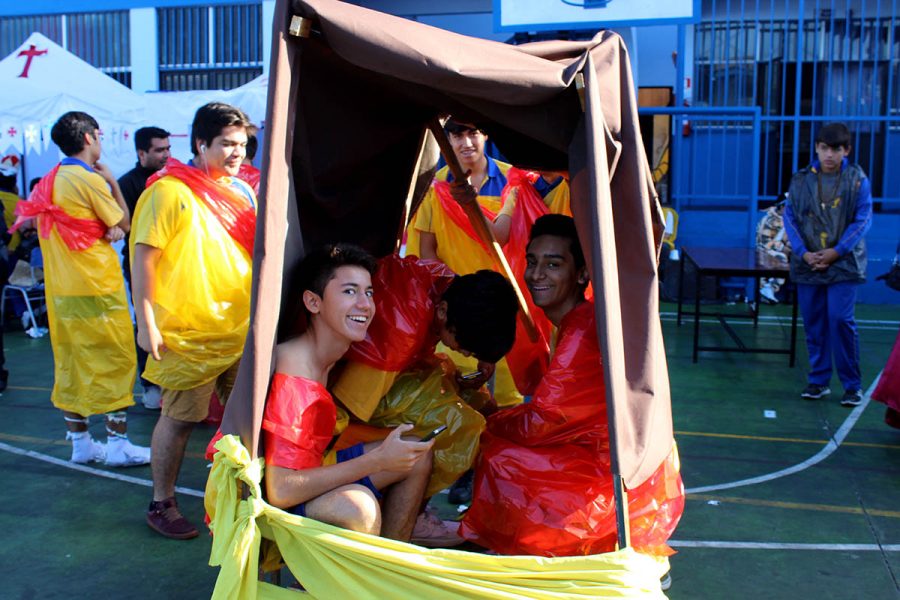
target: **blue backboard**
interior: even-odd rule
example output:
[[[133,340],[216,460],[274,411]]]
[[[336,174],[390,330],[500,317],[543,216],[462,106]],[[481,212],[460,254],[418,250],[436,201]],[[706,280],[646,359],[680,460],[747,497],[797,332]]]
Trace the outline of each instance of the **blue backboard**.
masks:
[[[495,31],[536,31],[609,28],[613,27],[689,23],[700,22],[700,0],[493,0]]]

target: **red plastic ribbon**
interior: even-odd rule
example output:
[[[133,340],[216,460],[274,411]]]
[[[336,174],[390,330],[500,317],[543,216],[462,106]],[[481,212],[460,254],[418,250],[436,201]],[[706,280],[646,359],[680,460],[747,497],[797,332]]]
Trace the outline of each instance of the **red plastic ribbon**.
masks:
[[[184,182],[213,214],[229,235],[251,255],[253,251],[256,223],[256,211],[248,200],[229,187],[219,183],[197,168],[188,166],[170,157],[165,166],[150,177],[147,182],[148,187],[164,176],[171,176]]]
[[[36,218],[40,235],[43,239],[48,239],[54,227],[62,240],[71,251],[84,251],[104,236],[107,230],[106,224],[99,220],[76,218],[67,213],[52,201],[54,183],[59,167],[58,165],[42,178],[33,191],[27,202],[18,202],[15,212],[17,218],[9,233],[16,232],[25,221]]]

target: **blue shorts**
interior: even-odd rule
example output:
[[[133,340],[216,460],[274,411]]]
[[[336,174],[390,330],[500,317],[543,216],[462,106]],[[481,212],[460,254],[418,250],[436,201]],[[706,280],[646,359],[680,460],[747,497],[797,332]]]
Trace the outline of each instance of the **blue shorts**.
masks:
[[[345,462],[362,456],[364,452],[364,443],[359,443],[355,445],[336,452],[336,463]],[[383,496],[381,492],[377,489],[369,477],[367,476],[354,482],[369,489],[375,496],[380,501]],[[288,509],[288,512],[301,516],[306,517],[305,502]]]

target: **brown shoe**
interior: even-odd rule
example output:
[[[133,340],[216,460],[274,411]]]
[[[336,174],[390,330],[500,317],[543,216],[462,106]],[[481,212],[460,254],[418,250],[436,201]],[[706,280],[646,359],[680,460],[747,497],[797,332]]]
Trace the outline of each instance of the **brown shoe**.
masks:
[[[171,497],[160,501],[151,501],[146,517],[147,523],[151,529],[166,537],[174,539],[190,539],[198,536],[200,531],[180,513],[175,497]]]

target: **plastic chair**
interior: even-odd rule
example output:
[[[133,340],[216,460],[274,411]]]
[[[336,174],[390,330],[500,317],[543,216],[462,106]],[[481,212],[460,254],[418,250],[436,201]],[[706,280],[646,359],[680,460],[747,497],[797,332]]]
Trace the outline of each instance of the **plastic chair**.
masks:
[[[45,305],[46,303],[45,289],[42,276],[38,276],[37,271],[39,269],[43,270],[43,259],[40,247],[36,247],[32,251],[29,259],[31,280],[28,285],[14,285],[9,283],[3,287],[0,297],[0,323],[5,323],[5,313],[6,301],[8,297],[8,292],[17,292],[21,294],[26,306],[26,311],[30,318],[32,326],[37,327],[36,316],[33,307],[32,301],[39,301]]]

